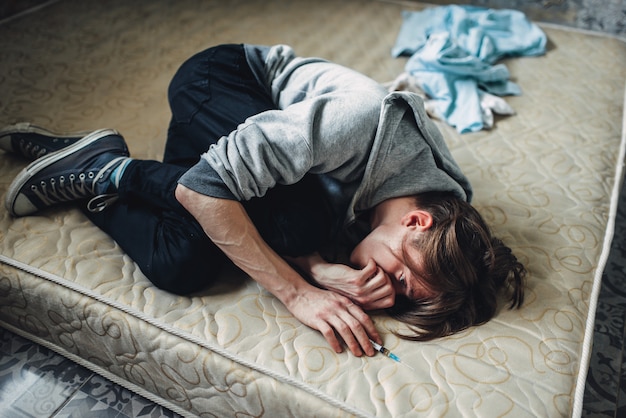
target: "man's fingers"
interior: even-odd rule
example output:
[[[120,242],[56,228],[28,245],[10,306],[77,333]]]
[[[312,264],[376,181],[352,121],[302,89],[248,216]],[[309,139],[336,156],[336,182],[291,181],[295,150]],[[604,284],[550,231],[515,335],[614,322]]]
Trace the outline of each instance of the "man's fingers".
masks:
[[[370,259],[365,267],[361,269],[362,272],[369,278],[370,278],[376,274],[378,267],[373,259]]]
[[[334,351],[338,353],[342,352],[342,342],[346,344],[348,348],[355,356],[359,357],[366,353],[370,356],[376,354],[370,340],[380,343],[381,339],[370,317],[365,313],[361,307],[355,304],[348,298],[332,292],[324,291],[326,296],[321,303],[316,304],[315,314],[306,322],[311,326],[319,331],[324,337]]]
[[[371,347],[370,339],[382,344],[382,340],[372,320],[359,306],[353,305],[354,307],[350,313],[355,317],[358,322],[360,327],[364,330],[364,334],[361,335],[362,338],[360,339],[362,347],[367,348]]]
[[[376,271],[360,290],[361,295],[353,297],[354,301],[368,310],[389,308],[395,304],[395,290],[391,281],[386,273],[376,265]]]
[[[335,316],[329,326],[318,327],[320,331],[331,347],[335,352],[340,353],[343,351],[340,341],[336,336],[339,335],[348,348],[354,355],[358,357],[362,356],[363,352],[361,348],[360,343],[355,337],[353,328],[341,318]],[[355,320],[351,317],[352,321],[348,320],[350,322]],[[356,321],[352,323],[354,327]]]
[[[360,343],[355,336],[355,334],[358,334],[358,330],[354,328],[359,326],[351,315],[350,317],[345,320],[349,321],[347,322],[341,318],[338,318],[335,328],[344,341],[348,348],[355,356],[359,357],[363,355],[363,351],[361,347]]]
[[[345,313],[340,318],[344,324],[339,326],[338,331],[353,354],[359,357],[364,352],[371,357],[375,352],[370,341],[370,338],[380,341],[380,338],[371,319],[361,308],[356,305],[350,305]]]
[[[354,334],[360,347],[369,356],[374,356],[375,351],[371,343],[370,339],[374,339],[376,341],[380,341],[380,338],[370,317],[357,306],[353,305],[357,312],[350,312],[351,315],[354,315],[356,322],[354,326],[355,331]]]
[[[389,308],[393,306],[395,302],[395,292],[391,291],[386,287],[382,287],[377,289],[370,294],[367,299],[363,299],[362,305],[364,309],[370,310],[375,309],[382,309]]]
[[[337,338],[334,329],[330,326],[324,323],[324,325],[318,327],[318,329],[324,337],[331,347],[336,353],[341,353],[343,350],[342,346],[340,342]]]

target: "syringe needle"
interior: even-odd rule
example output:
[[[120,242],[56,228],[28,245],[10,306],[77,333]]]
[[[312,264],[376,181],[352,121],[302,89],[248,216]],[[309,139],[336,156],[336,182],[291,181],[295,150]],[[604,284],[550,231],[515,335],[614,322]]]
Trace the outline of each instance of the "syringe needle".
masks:
[[[370,341],[372,344],[375,350],[379,351],[379,352],[395,361],[404,365],[414,371],[416,370],[411,367],[411,366],[407,364],[402,362],[399,357],[394,354],[389,350],[385,347],[375,342],[370,339]]]

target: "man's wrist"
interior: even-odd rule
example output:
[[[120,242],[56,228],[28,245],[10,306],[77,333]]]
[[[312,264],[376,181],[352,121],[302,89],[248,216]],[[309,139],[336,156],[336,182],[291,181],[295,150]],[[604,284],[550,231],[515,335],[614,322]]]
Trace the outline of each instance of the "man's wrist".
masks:
[[[305,293],[318,289],[316,288],[304,280],[303,281],[299,275],[298,280],[288,280],[282,285],[280,289],[274,289],[273,293],[288,309],[298,303],[298,299],[302,297]]]
[[[312,279],[317,281],[322,276],[324,267],[330,264],[318,253],[314,253],[312,254],[291,259],[292,263],[296,266]]]

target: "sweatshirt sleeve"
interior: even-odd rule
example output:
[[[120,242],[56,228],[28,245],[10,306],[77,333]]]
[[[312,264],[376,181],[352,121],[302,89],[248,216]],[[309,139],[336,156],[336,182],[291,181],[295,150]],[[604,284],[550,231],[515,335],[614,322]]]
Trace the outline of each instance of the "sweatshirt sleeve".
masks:
[[[229,135],[222,138],[203,155],[199,163],[181,177],[180,183],[200,193],[217,197],[236,199],[241,201],[263,196],[277,184],[295,184],[307,173],[320,174],[325,173],[344,183],[359,181],[375,135],[380,107],[380,96],[365,92],[336,91],[328,93],[291,105],[284,109],[267,111],[250,118]],[[343,114],[347,117],[336,117]]]
[[[201,158],[198,163],[190,168],[177,182],[188,188],[204,195],[232,200],[238,200],[237,198],[224,183],[216,170],[213,169],[204,158]]]

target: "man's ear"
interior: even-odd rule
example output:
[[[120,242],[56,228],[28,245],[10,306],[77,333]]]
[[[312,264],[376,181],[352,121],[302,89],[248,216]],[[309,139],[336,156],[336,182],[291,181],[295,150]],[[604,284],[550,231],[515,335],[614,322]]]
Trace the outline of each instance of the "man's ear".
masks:
[[[424,231],[429,229],[433,224],[433,220],[432,216],[428,211],[422,210],[412,210],[404,215],[402,219],[402,225],[411,228],[415,229],[419,231]]]

